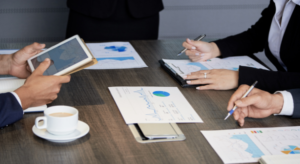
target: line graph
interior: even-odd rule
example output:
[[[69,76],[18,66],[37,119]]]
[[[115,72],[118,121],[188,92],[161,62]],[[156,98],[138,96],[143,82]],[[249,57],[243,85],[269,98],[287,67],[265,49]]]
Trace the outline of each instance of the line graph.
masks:
[[[139,90],[135,91],[135,92],[140,94],[140,98],[144,99],[147,106],[147,109],[151,110],[153,113],[147,114],[145,115],[152,116],[154,118],[159,119],[157,120],[161,120],[161,118],[159,114],[157,112],[155,108],[145,93],[142,87],[141,90]]]
[[[163,123],[176,122],[185,123],[198,122],[202,122],[201,119],[188,102],[177,87],[146,87],[109,87],[110,92],[112,93],[113,97],[117,104],[124,119],[127,124],[136,123]]]

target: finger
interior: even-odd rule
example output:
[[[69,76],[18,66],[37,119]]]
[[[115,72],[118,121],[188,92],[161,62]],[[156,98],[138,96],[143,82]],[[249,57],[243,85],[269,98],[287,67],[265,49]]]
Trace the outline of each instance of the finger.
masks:
[[[238,120],[239,118],[240,113],[240,109],[238,108],[232,113],[234,114],[232,114],[235,120]]]
[[[252,105],[253,105],[261,100],[261,96],[257,94],[254,94],[236,101],[235,100],[235,104],[239,107],[246,107]]]
[[[213,80],[211,79],[198,79],[194,80],[190,80],[186,81],[186,83],[191,85],[200,84],[209,84],[213,82]]]
[[[31,70],[28,64],[26,67],[27,71],[31,73]]]
[[[200,86],[195,89],[199,90],[212,90],[217,89],[217,86],[213,84],[209,84],[211,85]]]
[[[43,75],[43,73],[47,70],[50,65],[50,60],[51,59],[47,58],[41,63],[40,64],[33,72],[32,75],[35,75],[33,76],[38,75]]]
[[[187,75],[183,78],[185,79],[211,79],[212,77],[212,76],[207,70],[207,72],[195,74]]]
[[[204,42],[202,41],[196,41],[188,39],[187,38],[186,42],[191,45],[199,48]]]
[[[59,82],[62,83],[66,83],[70,82],[71,78],[71,76],[69,75],[65,75],[67,76],[60,76],[60,78]]]
[[[246,92],[249,88],[251,86],[245,85],[241,85],[231,97],[228,103],[227,110],[230,111],[233,107],[235,105],[234,102],[242,97],[245,92],[246,94]]]
[[[248,109],[242,108],[241,113],[240,113],[238,121],[240,126],[242,127],[243,126],[245,121],[244,120],[246,116],[247,118],[247,115],[245,111],[246,110]]]
[[[23,50],[27,53],[37,53],[41,51],[41,49],[45,48],[45,44],[42,44],[35,42],[34,43],[23,48]]]
[[[193,58],[197,57],[201,57],[200,54],[201,52],[194,50],[188,50],[185,52],[188,57],[192,58],[195,57]]]
[[[199,62],[205,62],[210,59],[209,55],[205,53],[201,53],[203,54],[200,54],[200,58]]]
[[[213,71],[211,70],[199,70],[201,71],[192,72],[191,75],[201,75],[205,73],[209,74],[209,73]]]
[[[194,50],[197,48],[195,46],[190,44],[186,41],[185,43],[184,41],[182,46],[188,49],[189,50]],[[187,38],[187,40],[188,40],[188,39]]]

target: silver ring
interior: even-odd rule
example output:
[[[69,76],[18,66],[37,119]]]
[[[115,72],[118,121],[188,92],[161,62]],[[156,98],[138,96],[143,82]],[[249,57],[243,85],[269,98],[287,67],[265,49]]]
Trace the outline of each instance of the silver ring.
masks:
[[[204,78],[206,78],[207,77],[207,73],[204,73]]]

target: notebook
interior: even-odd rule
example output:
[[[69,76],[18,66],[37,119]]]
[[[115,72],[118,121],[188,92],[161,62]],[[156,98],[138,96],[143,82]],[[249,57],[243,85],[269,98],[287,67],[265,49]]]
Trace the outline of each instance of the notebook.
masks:
[[[159,62],[164,70],[171,75],[171,77],[177,81],[182,87],[195,87],[200,85],[191,85],[187,84],[185,79],[183,79],[183,76],[185,76],[192,72],[196,72],[201,70],[220,69],[226,69],[231,70],[238,71],[239,67],[240,66],[244,66],[251,67],[259,69],[263,69],[268,70],[267,68],[251,58],[247,56],[240,56],[236,57],[230,57],[221,59],[219,58],[215,58],[208,60],[205,62],[191,62],[190,60],[186,59],[185,60],[179,59],[165,59],[159,60]]]
[[[300,154],[295,154],[291,155],[268,155],[262,156],[259,160],[260,164],[299,164],[300,162]]]

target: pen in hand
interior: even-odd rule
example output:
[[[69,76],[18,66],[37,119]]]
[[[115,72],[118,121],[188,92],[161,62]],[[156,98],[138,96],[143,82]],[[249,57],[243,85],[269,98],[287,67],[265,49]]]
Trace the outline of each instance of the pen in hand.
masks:
[[[206,35],[204,34],[205,35],[201,35],[193,40],[198,41],[199,41],[203,39]],[[184,49],[181,51],[180,52],[177,56],[179,56],[184,53],[187,49],[186,47],[185,49]]]
[[[257,81],[254,82],[254,83],[247,91],[242,97],[241,99],[246,97],[253,89],[257,83]],[[225,119],[223,120],[227,120],[227,118],[229,118],[237,108],[236,104],[229,112]]]

